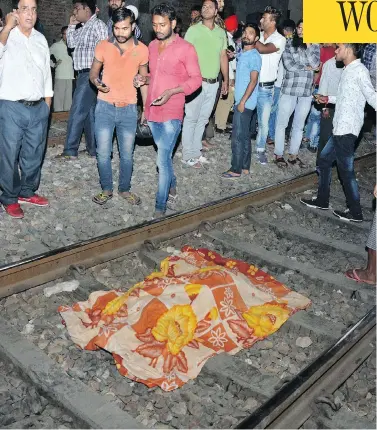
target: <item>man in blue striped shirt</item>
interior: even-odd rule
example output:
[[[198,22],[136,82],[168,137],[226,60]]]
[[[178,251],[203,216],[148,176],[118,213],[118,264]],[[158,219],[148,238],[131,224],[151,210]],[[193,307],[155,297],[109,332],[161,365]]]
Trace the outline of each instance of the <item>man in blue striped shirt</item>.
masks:
[[[109,13],[110,17],[107,23],[109,37],[113,37],[113,22],[111,18],[112,13],[116,10],[121,8],[122,7],[126,7],[130,9],[134,12],[136,19],[138,19],[138,11],[136,7],[134,6],[126,6],[126,4],[124,0],[109,0],[108,4],[109,8]],[[142,36],[140,28],[136,25],[134,31],[134,35],[135,35],[137,39],[141,40]]]

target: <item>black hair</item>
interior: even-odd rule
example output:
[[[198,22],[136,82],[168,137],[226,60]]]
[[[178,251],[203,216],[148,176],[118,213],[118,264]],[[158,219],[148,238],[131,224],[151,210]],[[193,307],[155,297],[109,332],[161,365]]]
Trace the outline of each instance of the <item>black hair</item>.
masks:
[[[215,5],[215,9],[218,10],[219,8],[217,0],[203,0],[203,4],[205,1],[210,1]]]
[[[162,3],[158,5],[157,5],[152,9],[151,14],[154,15],[163,16],[167,16],[170,22],[177,19],[177,16],[175,8],[170,4],[166,3]]]
[[[3,13],[1,7],[0,9],[0,19],[4,18],[3,17]]]
[[[63,26],[61,29],[61,34],[63,34],[68,28],[68,26]]]
[[[295,32],[296,25],[294,21],[290,19],[287,19],[283,21],[282,25],[282,29],[285,30],[291,30],[293,34],[294,30]]]
[[[246,23],[244,27],[244,30],[249,27],[254,29],[257,37],[260,38],[260,30],[257,24],[253,23]]]
[[[301,48],[303,49],[307,49],[307,46],[305,42],[304,44],[303,38],[298,35],[296,30],[296,31],[294,34],[292,41],[292,46],[297,49]],[[296,27],[297,28],[302,22],[303,24],[303,19],[301,19],[297,22]]]
[[[113,24],[113,25],[117,23],[125,20],[130,17],[130,23],[132,24],[137,20],[133,11],[125,7],[121,7],[118,9],[114,10],[111,17]]]
[[[84,7],[88,7],[92,13],[92,15],[94,15],[96,10],[96,5],[95,0],[73,0],[72,3],[74,4],[78,3],[82,5]]]
[[[277,25],[282,15],[282,12],[279,10],[271,6],[267,6],[264,10],[263,14],[264,13],[271,15],[276,24]]]
[[[16,10],[18,9],[19,1],[21,0],[12,0],[12,9],[16,9]],[[38,5],[38,0],[35,0],[37,7]],[[1,18],[3,17],[2,10],[1,12]]]
[[[200,5],[193,5],[195,6],[191,7],[191,12],[195,11],[200,12],[201,12],[202,6]]]
[[[362,57],[364,51],[365,45],[366,44],[356,43],[345,43],[345,45],[347,48],[351,48],[355,57],[359,59],[360,58]]]

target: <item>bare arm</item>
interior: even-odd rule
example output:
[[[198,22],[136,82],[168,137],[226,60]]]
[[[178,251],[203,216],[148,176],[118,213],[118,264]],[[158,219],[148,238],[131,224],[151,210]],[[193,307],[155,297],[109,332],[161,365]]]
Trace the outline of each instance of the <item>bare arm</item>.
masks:
[[[98,83],[99,75],[102,68],[103,64],[102,62],[98,60],[94,57],[90,72],[89,77],[89,79],[93,85],[97,87]]]
[[[10,32],[16,27],[19,21],[19,19],[18,14],[14,9],[13,12],[7,14],[6,19],[6,23],[3,29],[0,34],[0,42],[3,46],[0,50],[0,58],[2,57],[6,43],[7,43]]]
[[[276,52],[280,51],[279,50],[273,43],[270,43],[264,44],[258,41],[257,40],[256,47],[257,51],[261,54],[270,54]]]
[[[148,91],[148,86],[146,85],[144,85],[140,87],[140,90],[142,98],[143,106],[143,110],[144,110],[146,102]],[[147,77],[148,73],[148,64],[147,64],[139,66],[138,74],[143,77]]]

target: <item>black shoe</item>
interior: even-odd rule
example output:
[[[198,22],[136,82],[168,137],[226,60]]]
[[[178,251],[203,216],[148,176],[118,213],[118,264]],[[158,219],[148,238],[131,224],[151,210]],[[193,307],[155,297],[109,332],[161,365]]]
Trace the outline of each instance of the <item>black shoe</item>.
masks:
[[[220,129],[216,126],[215,131],[217,134],[225,134],[226,132],[226,130]]]
[[[316,153],[317,151],[317,147],[314,147],[309,145],[307,149],[309,149],[307,150],[313,153]]]
[[[345,221],[357,222],[361,222],[363,221],[363,217],[362,215],[354,216],[350,213],[349,209],[347,209],[343,211],[339,210],[334,210],[333,213],[335,216]]]
[[[309,207],[324,210],[328,210],[329,208],[327,205],[325,208],[325,206],[318,204],[318,202],[317,198],[307,199],[300,198],[300,202]]]

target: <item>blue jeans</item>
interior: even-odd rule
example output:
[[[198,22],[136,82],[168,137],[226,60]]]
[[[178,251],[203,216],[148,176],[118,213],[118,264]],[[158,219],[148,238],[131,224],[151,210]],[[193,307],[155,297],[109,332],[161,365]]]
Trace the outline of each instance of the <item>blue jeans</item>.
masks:
[[[265,151],[266,143],[268,135],[269,129],[269,122],[273,101],[274,90],[274,86],[268,87],[263,87],[259,86],[258,91],[257,105],[258,125],[258,133],[256,143],[257,148],[257,152],[261,152]]]
[[[318,110],[315,106],[315,104],[313,104],[309,115],[308,120],[306,127],[305,134],[305,138],[309,139],[309,145],[312,147],[317,148],[319,143],[320,128],[321,118],[321,110]]]
[[[77,156],[83,129],[85,133],[86,148],[89,154],[94,156],[96,152],[96,148],[94,128],[94,114],[96,103],[96,91],[89,80],[89,73],[82,73],[78,75],[67,127],[67,135],[63,153],[66,155]]]
[[[275,86],[274,90],[273,103],[271,110],[269,122],[269,129],[268,136],[271,140],[275,141],[275,137],[276,121],[277,115],[280,96],[280,87]]]
[[[116,107],[112,104],[98,99],[95,111],[95,133],[97,144],[97,161],[102,191],[113,191],[113,183],[111,161],[111,157],[113,146],[113,139],[114,129],[116,129],[119,153],[120,154],[119,181],[118,192],[128,192],[131,187],[131,180],[133,165],[133,156],[135,137],[137,122],[137,108],[134,103],[124,107]]]
[[[158,149],[157,158],[157,163],[159,175],[158,184],[158,188],[156,196],[156,200],[155,209],[162,212],[166,212],[166,206],[170,188],[176,188],[176,178],[174,174],[172,158],[173,151],[180,133],[182,124],[182,121],[175,119],[164,122],[156,122],[148,121],[148,123],[152,133],[154,141]]]
[[[0,100],[0,186],[3,192],[0,198],[0,202],[5,205],[13,204],[18,202],[18,197],[32,197],[39,186],[41,175],[41,169],[46,146],[47,129],[49,113],[49,109],[44,100],[37,105],[28,107],[20,103],[12,101]],[[19,169],[21,173],[20,177]]]
[[[340,179],[342,183],[348,207],[352,215],[356,217],[362,215],[362,211],[360,203],[360,196],[354,170],[354,159],[355,145],[357,137],[351,134],[340,136],[333,136],[328,141],[321,153],[318,163],[319,180],[318,197],[318,201],[321,206],[328,206],[329,202],[331,180],[332,164],[336,161]]]
[[[234,109],[233,120],[232,143],[231,141],[232,151],[231,172],[241,174],[242,170],[249,170],[251,162],[251,122],[254,112],[255,111],[245,108],[244,113],[240,113],[235,105]]]

